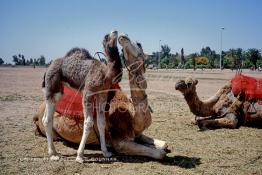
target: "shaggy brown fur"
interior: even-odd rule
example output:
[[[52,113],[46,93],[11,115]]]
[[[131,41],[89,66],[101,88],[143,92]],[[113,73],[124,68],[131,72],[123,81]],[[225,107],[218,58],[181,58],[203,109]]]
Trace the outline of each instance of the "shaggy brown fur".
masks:
[[[86,59],[94,59],[86,49],[83,48],[79,48],[75,47],[77,48],[72,48],[71,50],[66,53],[65,58],[81,59],[85,60]]]
[[[247,113],[247,103],[243,104],[243,100],[240,95],[237,99],[231,91],[231,87],[230,83],[224,86],[213,96],[207,100],[203,101],[199,99],[196,90],[196,86],[198,82],[197,80],[190,78],[185,79],[187,80],[180,80],[176,83],[175,88],[183,94],[186,101],[189,107],[191,112],[196,115],[196,123],[201,129],[210,128],[237,128],[244,124],[249,126],[254,124],[254,122],[251,124],[250,120],[245,119],[245,113]],[[262,120],[262,114],[261,116],[262,110],[258,109],[256,114],[250,115],[256,122],[256,126],[262,126],[261,118]]]

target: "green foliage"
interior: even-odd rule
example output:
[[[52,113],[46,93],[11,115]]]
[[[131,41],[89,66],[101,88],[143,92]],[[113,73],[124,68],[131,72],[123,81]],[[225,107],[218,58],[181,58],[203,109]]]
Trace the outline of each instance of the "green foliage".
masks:
[[[258,61],[257,59],[257,66],[261,68],[262,68],[262,59],[261,57]]]
[[[181,52],[181,63],[183,66],[186,62],[184,55],[184,49],[182,47]]]
[[[45,65],[45,60],[46,60],[44,56],[42,54],[39,59],[39,64],[41,65]]]
[[[203,48],[202,47],[200,54],[200,56],[204,56],[204,57],[208,58],[208,67],[213,68],[218,67],[220,63],[219,64],[220,56],[219,54],[215,54],[217,53],[209,47],[208,46]]]
[[[172,54],[169,45],[161,45],[161,53],[157,52],[153,52],[152,55],[149,55],[146,61],[146,65],[152,65],[156,67],[158,66],[158,59],[160,54],[160,68],[192,68],[197,69],[195,68],[201,69],[208,68],[212,69],[213,68],[218,68],[220,65],[220,54],[218,54],[208,46],[201,49],[200,54],[196,53],[193,53],[186,56],[184,54],[184,48],[181,49],[181,54],[175,53],[177,54]],[[244,51],[240,48],[235,49],[233,48],[226,51],[222,51],[222,67],[225,68],[235,69],[239,67],[245,68],[258,67],[258,66],[262,67],[262,60],[260,51],[257,49],[251,49]]]
[[[248,55],[247,53],[248,57],[248,58],[253,65],[254,65],[255,69],[257,69],[257,62],[260,58],[261,60],[261,54],[259,50],[254,48],[248,50]]]
[[[0,58],[0,65],[4,64],[4,62],[2,58]]]
[[[24,55],[20,54],[16,55],[11,56],[13,57],[13,61],[15,64],[16,65],[36,65],[45,66],[46,64],[46,58],[42,55],[41,54],[40,58],[35,59],[29,58],[31,59],[25,59]]]
[[[242,67],[246,68],[250,68],[254,65],[249,61],[251,60],[246,60],[245,62],[244,60]]]
[[[185,69],[192,69],[193,67],[193,65],[191,61],[187,61],[184,66]]]
[[[163,57],[168,57],[170,54],[171,49],[170,48],[168,45],[161,45],[161,52]]]

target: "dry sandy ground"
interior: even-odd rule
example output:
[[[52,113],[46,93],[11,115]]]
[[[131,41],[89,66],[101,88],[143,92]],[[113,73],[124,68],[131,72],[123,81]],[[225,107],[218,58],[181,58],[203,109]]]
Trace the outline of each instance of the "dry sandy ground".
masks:
[[[191,124],[193,117],[181,94],[175,91],[174,84],[177,79],[185,76],[192,75],[199,79],[199,84],[197,89],[198,93],[201,98],[206,98],[210,96],[215,92],[235,74],[230,71],[225,71],[221,72],[217,70],[209,71],[195,71],[173,70],[147,71],[148,85],[148,92],[150,103],[154,110],[153,117],[153,124],[144,132],[148,135],[167,141],[171,151],[163,161],[157,161],[143,157],[114,156],[112,159],[103,159],[100,150],[89,146],[85,151],[88,161],[83,164],[79,164],[74,161],[77,147],[64,142],[55,142],[56,149],[65,157],[57,162],[48,161],[46,138],[34,136],[34,126],[32,118],[42,100],[41,84],[42,78],[45,68],[0,68],[0,148],[1,152],[0,159],[0,174],[119,174],[222,174],[262,174],[262,130],[253,128],[242,127],[234,130],[223,129],[200,132],[197,127]],[[123,89],[128,88],[126,74],[122,84]],[[246,70],[246,73],[259,77],[262,73],[252,73]]]

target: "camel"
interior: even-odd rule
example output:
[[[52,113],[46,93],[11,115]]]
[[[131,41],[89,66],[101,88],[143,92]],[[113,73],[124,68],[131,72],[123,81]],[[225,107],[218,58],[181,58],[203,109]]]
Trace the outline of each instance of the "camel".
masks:
[[[128,66],[132,103],[127,97],[119,88],[112,88],[108,95],[108,103],[105,115],[106,117],[106,142],[113,147],[116,152],[120,154],[144,156],[150,157],[156,159],[160,159],[164,158],[166,154],[167,144],[163,141],[143,135],[142,133],[151,123],[151,116],[145,91],[146,87],[146,81],[143,75],[145,71],[144,63],[145,55],[143,52],[141,44],[134,43],[125,35],[121,35],[119,38],[119,42],[123,49],[124,54],[129,66]],[[61,138],[74,143],[79,143],[82,133],[83,120],[55,112],[54,116],[53,133],[55,139]],[[43,124],[41,118],[43,117],[43,113],[46,104],[42,103],[39,108],[34,118],[35,123],[37,127],[37,131],[44,135],[45,135]],[[97,126],[94,122],[94,126],[91,130],[87,140],[86,144],[99,144],[100,140],[97,136]],[[144,80],[140,82],[136,80]]]
[[[217,91],[218,92],[208,99],[203,101],[199,99],[196,90],[196,86],[199,80],[189,77],[184,80],[180,80],[176,82],[175,89],[180,91],[183,95],[189,107],[191,112],[196,115],[195,122],[201,130],[217,128],[229,128],[233,129],[238,128],[242,125],[249,126],[262,127],[262,106],[257,103],[253,106],[256,108],[256,113],[250,113],[249,111],[251,104],[243,100],[243,94],[239,94],[239,96],[235,97],[231,90],[232,90],[231,83],[229,82]]]
[[[48,152],[51,157],[51,160],[58,160],[59,158],[54,146],[52,137],[53,119],[55,105],[63,93],[62,85],[63,84],[78,90],[83,94],[82,103],[84,114],[84,126],[82,138],[77,153],[76,161],[82,163],[83,159],[84,149],[86,141],[94,122],[93,115],[93,105],[97,110],[97,124],[100,137],[101,149],[105,157],[109,157],[113,154],[107,150],[105,139],[105,125],[106,127],[104,112],[108,94],[106,91],[111,87],[113,83],[118,83],[120,80],[119,75],[122,76],[122,67],[117,45],[118,32],[116,30],[105,36],[104,39],[103,44],[105,52],[108,58],[108,64],[106,65],[95,59],[76,59],[68,54],[65,57],[54,60],[46,72],[43,84],[46,108],[45,109],[45,114],[42,120],[46,133],[48,145]],[[94,97],[96,101],[95,106],[94,103]]]

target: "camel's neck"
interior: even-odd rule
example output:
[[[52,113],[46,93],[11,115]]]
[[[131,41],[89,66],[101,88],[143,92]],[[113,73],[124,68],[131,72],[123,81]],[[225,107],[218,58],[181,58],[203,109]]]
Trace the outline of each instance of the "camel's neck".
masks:
[[[193,92],[188,92],[184,94],[184,97],[186,101],[189,106],[191,112],[196,115],[199,116],[205,117],[206,116],[210,116],[212,115],[214,111],[213,112],[213,107],[216,101],[201,101],[198,96],[196,91],[191,91]]]
[[[132,71],[130,71],[129,74],[129,82],[130,86],[131,96],[135,110],[135,114],[133,122],[133,125],[136,135],[140,135],[146,128],[150,126],[151,122],[151,115],[148,103],[147,95],[145,91],[146,89],[146,81],[142,74],[132,73]]]
[[[113,48],[108,48],[108,52],[109,50],[107,57],[108,55],[108,60],[109,72],[110,78],[112,78],[113,83],[117,83],[121,81],[122,77],[122,65],[121,60],[118,49],[117,47],[111,47]]]

